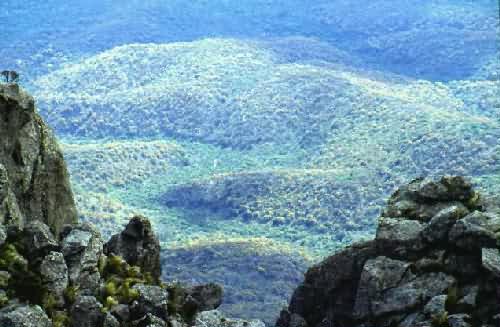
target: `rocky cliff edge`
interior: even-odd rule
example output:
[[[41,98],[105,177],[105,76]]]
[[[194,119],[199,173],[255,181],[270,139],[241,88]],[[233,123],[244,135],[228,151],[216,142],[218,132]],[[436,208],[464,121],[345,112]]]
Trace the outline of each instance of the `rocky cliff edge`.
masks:
[[[42,221],[50,227],[51,231],[57,234],[62,230],[62,226],[66,224],[73,224],[77,222],[77,213],[69,181],[67,169],[61,151],[53,134],[35,110],[34,99],[22,90],[16,83],[0,84],[0,223],[7,226],[20,228],[32,221]]]
[[[440,179],[416,179],[393,194],[380,220],[375,240],[353,246],[309,269],[302,284],[294,292],[288,308],[282,311],[276,327],[423,327],[432,326],[445,327],[500,326],[500,215],[493,204],[483,200],[464,177],[448,176]]]
[[[14,83],[0,85],[0,327],[184,327],[188,326],[263,327],[262,322],[226,319],[220,312],[214,310],[221,304],[223,292],[220,286],[213,284],[185,287],[176,283],[167,284],[160,281],[160,245],[149,220],[141,216],[133,217],[123,231],[115,235],[106,243],[94,226],[77,223],[77,214],[64,159],[54,136],[35,110],[34,100]]]

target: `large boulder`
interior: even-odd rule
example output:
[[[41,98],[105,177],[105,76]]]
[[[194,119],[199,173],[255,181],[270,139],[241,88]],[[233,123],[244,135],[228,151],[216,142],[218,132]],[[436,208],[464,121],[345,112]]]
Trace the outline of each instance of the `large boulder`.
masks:
[[[66,166],[62,153],[53,134],[35,110],[35,104],[33,98],[26,93],[16,84],[0,84],[0,223],[20,227],[33,220],[40,220],[49,226],[55,235],[59,233],[63,225],[77,223],[77,213]]]
[[[7,307],[1,310],[0,311],[0,326],[4,327],[52,327],[52,323],[47,316],[40,306],[36,305],[24,305],[20,306],[15,306]]]
[[[228,319],[219,311],[215,310],[205,311],[198,314],[195,319],[194,327],[242,327],[265,327],[265,325],[262,321],[256,320],[229,319]]]
[[[160,282],[160,245],[149,220],[140,216],[134,217],[120,234],[116,235],[105,245],[99,231],[91,224],[77,224],[76,212],[64,160],[53,136],[35,111],[33,99],[26,94],[15,84],[0,84],[0,327],[49,327],[56,326],[79,327],[163,327],[170,326],[185,327],[199,311],[215,309],[222,303],[222,289],[214,284],[192,287],[174,286],[178,296],[170,296],[171,287]],[[180,303],[170,303],[171,297]]]
[[[138,284],[133,287],[137,291],[139,295],[137,301],[137,303],[134,307],[133,314],[139,315],[141,317],[150,313],[162,319],[167,319],[168,313],[168,292],[159,286],[155,286]]]
[[[59,245],[56,239],[51,232],[49,227],[41,221],[32,221],[26,225],[21,235],[21,240],[22,246],[25,250],[25,252],[30,260],[33,261],[38,260],[42,258],[47,254],[52,251],[56,251],[59,249]]]
[[[103,241],[98,231],[92,226],[84,224],[76,226],[66,226],[61,235],[61,246],[64,257],[68,267],[70,281],[73,286],[78,287],[81,292],[88,294],[95,294],[100,285],[100,273],[98,270],[98,265],[100,260],[103,255]]]
[[[212,283],[203,285],[199,285],[188,288],[187,293],[191,301],[195,304],[198,311],[208,311],[217,309],[221,305],[223,296],[223,288],[219,285]]]
[[[276,325],[280,327],[295,327],[298,321],[301,326],[317,327],[324,326],[347,327],[376,326],[383,327],[396,326],[400,327],[441,325],[452,326],[467,326],[478,325],[494,327],[498,325],[500,284],[500,247],[498,243],[500,228],[500,216],[495,212],[488,212],[483,201],[466,179],[456,176],[447,176],[440,179],[416,179],[393,194],[380,220],[375,240],[348,248],[313,267],[306,273],[304,282],[297,288],[287,309],[283,311]]]
[[[134,216],[129,222],[124,231],[111,237],[111,238],[105,245],[104,250],[107,255],[118,255],[125,259],[129,264],[140,267],[143,272],[150,273],[152,278],[158,281],[161,275],[160,256],[160,248],[159,241],[153,230],[150,222],[147,218],[140,216]]]
[[[73,327],[98,327],[102,326],[104,321],[105,317],[102,311],[103,307],[101,303],[93,296],[79,296],[76,300],[71,309],[71,319],[73,323]]]
[[[62,253],[58,252],[50,252],[43,260],[40,266],[40,273],[42,281],[45,287],[50,291],[53,296],[57,306],[62,307],[65,303],[64,297],[64,293],[69,284],[68,273],[68,269]]]

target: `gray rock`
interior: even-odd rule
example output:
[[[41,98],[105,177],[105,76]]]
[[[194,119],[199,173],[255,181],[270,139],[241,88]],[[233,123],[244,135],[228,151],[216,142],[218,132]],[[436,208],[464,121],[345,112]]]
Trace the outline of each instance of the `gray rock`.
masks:
[[[500,250],[496,248],[483,248],[482,251],[482,266],[491,273],[498,278],[500,278]]]
[[[79,254],[85,250],[88,246],[93,235],[91,231],[81,230],[76,227],[70,231],[63,239],[62,244],[62,250],[65,256],[70,256],[75,254]]]
[[[495,235],[498,216],[493,214],[476,211],[457,221],[457,222],[452,228],[449,233],[449,242],[454,244],[457,246],[467,250],[471,250],[484,247],[493,248],[496,246],[497,242]]]
[[[445,177],[437,181],[419,179],[401,188],[391,196],[380,220],[376,239],[343,251],[310,268],[305,276],[305,280],[295,291],[287,309],[282,311],[276,327],[291,327],[291,316],[295,314],[303,318],[310,326],[319,327],[325,321],[327,326],[386,327],[390,326],[411,327],[432,327],[432,317],[446,313],[446,299],[457,289],[457,299],[451,313],[468,312],[478,321],[478,325],[491,327],[492,316],[498,313],[500,255],[496,239],[500,234],[500,212],[484,212],[487,206],[466,180],[458,177]],[[452,324],[468,326],[468,316],[453,315]]]
[[[171,317],[170,318],[168,321],[168,325],[171,327],[187,327],[187,323],[186,325],[183,321],[179,321],[179,318]]]
[[[289,326],[292,327],[307,327],[308,325],[304,318],[297,314],[292,314],[290,317],[290,321]]]
[[[456,201],[465,202],[471,199],[475,195],[471,183],[461,176],[444,176],[439,181],[427,178],[415,180],[408,185],[409,192],[422,201]]]
[[[365,262],[370,259],[376,257],[376,251],[375,242],[372,241],[360,244],[355,244],[348,248],[326,259],[321,263],[310,268],[305,275],[305,280],[295,291],[290,302],[288,310],[292,313],[296,313],[301,316],[308,322],[309,326],[315,326],[322,322],[328,314],[332,314],[337,317],[350,317],[353,304],[356,300],[356,290]],[[331,296],[335,293],[335,297]]]
[[[5,242],[7,238],[7,233],[4,226],[2,225],[0,225],[0,246],[2,246]]]
[[[396,288],[402,281],[410,266],[410,264],[402,261],[396,260],[381,256],[367,261],[364,266],[362,271],[356,298],[353,315],[358,319],[365,319],[370,317],[374,310],[375,299],[381,299],[384,293],[388,290]]]
[[[424,275],[423,275],[410,282],[402,284],[398,287],[389,289],[382,295],[372,300],[372,311],[374,316],[376,317],[391,313],[403,312],[407,312],[416,307],[428,301],[433,297],[444,293],[456,282],[453,277],[440,273],[429,273]]]
[[[444,261],[444,265],[442,270],[447,273],[453,275],[466,279],[474,278],[476,276],[481,273],[481,265],[480,252],[478,248],[478,251],[471,252],[461,251],[454,252],[448,253]]]
[[[391,199],[386,209],[385,208],[382,215],[383,217],[402,218],[412,220],[417,220],[423,222],[428,222],[437,214],[441,211],[451,206],[464,207],[462,203],[457,201],[445,202],[417,203],[417,201],[405,198],[401,199],[395,198],[396,199]]]
[[[104,319],[103,326],[104,327],[120,327],[120,323],[119,322],[112,314],[108,313],[107,313]]]
[[[138,284],[133,286],[133,289],[135,289],[139,292],[138,305],[134,311],[133,315],[139,315],[141,316],[150,313],[162,319],[167,319],[168,313],[168,292],[164,289],[158,286],[154,286]]]
[[[33,261],[36,259],[38,260],[42,258],[46,255],[51,251],[56,251],[59,249],[59,245],[52,233],[47,225],[40,221],[33,221],[26,225],[22,234],[22,242],[25,249],[29,249],[27,252],[29,259]]]
[[[408,256],[410,251],[419,251],[423,249],[423,244],[421,240],[421,233],[424,229],[424,225],[418,221],[412,220],[397,219],[385,217],[379,220],[379,225],[376,236],[377,246],[380,252],[388,255],[403,256]]]
[[[471,327],[471,324],[468,322],[471,321],[471,317],[469,315],[465,314],[456,314],[452,315],[448,315],[448,323],[450,327]]]
[[[217,309],[221,305],[223,297],[223,288],[219,285],[212,283],[201,285],[192,287],[187,290],[188,295],[191,296],[196,303],[197,311],[208,311]]]
[[[156,316],[151,314],[150,312],[143,317],[131,323],[131,326],[138,327],[167,327],[167,323],[163,320]]]
[[[0,84],[0,163],[9,177],[6,185],[0,186],[0,222],[5,221],[10,225],[16,225],[22,228],[25,223],[36,220],[41,221],[48,225],[54,234],[58,235],[64,224],[72,224],[77,222],[77,212],[69,181],[69,177],[62,153],[52,133],[35,110],[34,99],[16,85],[8,84]],[[0,184],[5,184],[5,178],[0,177]]]
[[[472,310],[476,307],[477,303],[478,296],[479,290],[479,286],[477,285],[473,286],[463,287],[463,292],[464,296],[458,301],[458,305],[466,310]]]
[[[22,306],[15,306],[3,308],[0,312],[0,327],[52,327],[52,323],[45,313],[42,308],[37,305],[24,305]]]
[[[448,190],[446,186],[439,182],[426,178],[427,179],[417,180],[409,184],[408,188],[409,192],[413,194],[416,197],[423,200],[445,201],[449,199]]]
[[[424,238],[427,242],[432,243],[443,241],[447,239],[450,228],[456,223],[458,219],[462,218],[469,213],[468,209],[462,205],[454,205],[444,209],[440,211],[432,218],[422,234]]]
[[[442,178],[438,181],[420,178],[413,181],[408,185],[402,187],[392,195],[388,202],[388,206],[383,212],[383,217],[398,217],[427,222],[440,211],[452,205],[463,206],[465,205],[473,209],[482,208],[478,203],[478,196],[472,189],[470,183],[461,177],[455,176],[448,176]]]
[[[62,233],[62,250],[68,267],[70,280],[71,284],[79,287],[83,294],[95,294],[100,285],[100,275],[97,268],[100,257],[103,255],[103,242],[99,232],[91,226],[85,225],[71,226],[66,227]]]
[[[130,320],[130,310],[128,305],[124,304],[119,304],[112,307],[110,313],[114,316],[121,322],[126,322]]]
[[[428,317],[426,318],[431,318],[434,316],[442,314],[446,311],[446,305],[447,295],[439,295],[434,297],[425,305],[424,310],[424,314]]]
[[[122,233],[113,236],[105,245],[105,253],[108,255],[117,255],[122,257],[131,265],[139,266],[143,272],[148,272],[155,280],[159,280],[161,274],[160,257],[160,247],[158,238],[155,235],[150,222],[147,218],[141,216],[137,216],[132,218]]]
[[[63,254],[59,252],[50,252],[43,260],[40,267],[40,273],[43,283],[51,293],[54,297],[57,302],[57,306],[62,307],[64,304],[64,292],[68,285],[68,270],[64,258]]]
[[[433,323],[430,321],[422,321],[424,322],[420,322],[410,327],[434,327]]]
[[[424,315],[420,313],[413,313],[405,317],[405,319],[400,322],[399,327],[413,327],[420,323],[424,321]]]
[[[275,326],[278,327],[289,327],[291,318],[291,314],[289,310],[286,308],[285,308],[281,310],[280,315],[277,321]]]
[[[425,254],[425,256],[416,261],[415,264],[416,269],[420,271],[435,271],[439,270],[444,271],[446,250],[433,250]]]
[[[73,323],[73,327],[98,327],[102,326],[105,317],[102,311],[103,305],[93,296],[78,296],[76,300],[71,309],[71,320]]]
[[[265,325],[262,321],[256,320],[250,320],[230,319],[226,318],[221,312],[216,310],[208,311],[201,312],[196,316],[195,321],[194,327],[265,327]]]

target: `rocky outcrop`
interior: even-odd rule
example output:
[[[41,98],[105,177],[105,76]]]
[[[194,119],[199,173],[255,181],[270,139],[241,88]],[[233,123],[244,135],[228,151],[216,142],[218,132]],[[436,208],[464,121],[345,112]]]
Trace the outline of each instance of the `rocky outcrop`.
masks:
[[[167,326],[186,327],[200,311],[216,309],[222,302],[222,290],[219,286],[211,284],[187,288],[177,284],[170,285],[160,282],[160,245],[148,219],[140,216],[132,218],[124,230],[105,244],[99,232],[90,224],[77,224],[76,211],[63,157],[52,134],[35,111],[33,99],[26,94],[15,84],[0,84],[0,327],[140,327]]]
[[[380,220],[375,241],[354,245],[309,269],[302,284],[297,288],[287,309],[283,310],[276,326],[281,327],[312,327],[333,326],[337,327],[388,326],[412,327],[417,326],[498,326],[500,313],[500,216],[487,205],[464,178],[448,176],[440,179],[416,179],[393,194]]]
[[[135,216],[129,223],[123,232],[113,236],[105,246],[105,253],[108,255],[114,254],[122,257],[131,264],[139,267],[145,272],[150,273],[152,278],[159,280],[161,274],[160,259],[160,245],[158,240],[154,234],[152,227],[148,219],[141,216]]]
[[[15,305],[2,309],[0,316],[0,326],[19,327],[51,327],[52,323],[47,316],[40,306],[16,306]]]
[[[227,319],[221,312],[216,310],[206,311],[202,312],[196,316],[194,327],[265,327],[265,325],[262,321],[256,320],[252,320],[248,321],[240,319]]]
[[[145,326],[173,326],[182,327],[195,323],[194,319],[201,311],[218,309],[222,301],[222,288],[214,284],[185,287],[181,285],[161,283],[153,274],[156,270],[146,264],[158,263],[160,255],[157,236],[153,233],[149,220],[143,217],[133,217],[123,232],[112,237],[111,241],[105,246],[100,234],[92,225],[65,225],[58,238],[54,237],[47,225],[40,221],[32,221],[21,230],[14,229],[7,232],[4,225],[0,225],[0,326],[114,327]]]
[[[36,112],[33,98],[26,93],[15,83],[0,84],[0,223],[20,227],[32,221],[37,220],[44,222],[57,235],[64,224],[76,223],[77,219],[76,209],[68,178],[68,174],[62,153],[51,131]]]

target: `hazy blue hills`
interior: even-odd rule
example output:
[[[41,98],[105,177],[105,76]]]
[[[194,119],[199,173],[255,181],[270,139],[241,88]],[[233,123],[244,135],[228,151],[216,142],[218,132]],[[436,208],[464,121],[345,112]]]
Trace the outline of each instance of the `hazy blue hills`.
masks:
[[[381,207],[394,189],[419,175],[467,174],[479,189],[500,193],[500,140],[499,27],[497,1],[416,0],[355,2],[347,0],[321,1],[218,0],[172,1],[21,1],[7,0],[2,3],[0,53],[4,66],[21,71],[22,83],[35,95],[39,111],[63,142],[81,219],[97,224],[106,237],[116,232],[132,213],[141,213],[150,217],[162,242],[165,279],[189,282],[219,281],[228,290],[223,308],[232,315],[260,318],[271,324],[308,265],[356,240],[372,238]],[[266,310],[255,310],[265,301]]]
[[[438,80],[458,79],[471,76],[487,57],[494,55],[498,45],[495,40],[498,34],[498,2],[493,0],[475,1],[454,1],[446,0],[424,1],[411,0],[397,1],[372,1],[368,4],[343,0],[310,2],[299,0],[276,1],[260,0],[230,2],[223,0],[201,1],[140,1],[130,0],[125,3],[111,0],[82,2],[54,0],[41,2],[6,0],[0,18],[6,37],[0,41],[0,54],[7,60],[6,64],[21,71],[26,75],[39,75],[65,62],[104,51],[116,46],[133,43],[188,41],[206,37],[227,37],[260,39],[296,36],[315,37],[333,44],[352,55],[360,57],[373,67],[410,76]]]
[[[489,63],[477,70],[475,79],[438,82],[419,80],[366,68],[358,57],[350,57],[336,47],[314,39],[300,38],[304,46],[301,59],[291,56],[299,43],[297,38],[278,39],[274,42],[215,38],[189,42],[158,44],[135,44],[120,46],[63,67],[33,81],[34,90],[41,112],[66,142],[69,163],[78,192],[77,197],[83,218],[98,223],[107,234],[118,228],[117,220],[139,211],[153,218],[166,248],[183,247],[188,254],[205,253],[207,247],[232,239],[264,237],[274,240],[284,249],[293,248],[292,252],[270,250],[266,257],[299,251],[308,256],[318,258],[353,241],[371,237],[381,205],[395,187],[416,176],[453,173],[471,176],[481,186],[497,190],[500,128],[499,83],[483,73],[490,71]],[[171,277],[184,279],[183,271],[193,269],[190,260],[166,261]],[[230,299],[236,298],[251,286],[226,280]],[[258,295],[245,297],[249,301],[262,301],[264,289],[251,290]],[[315,46],[331,54],[330,61],[314,53]],[[239,275],[251,273],[246,265],[235,265]],[[275,297],[266,316],[283,304]],[[238,257],[241,248],[232,245],[228,250]],[[227,304],[227,310],[240,314],[242,309]],[[281,287],[291,290],[295,282],[288,280]],[[214,273],[209,268],[202,274],[207,281]],[[181,245],[196,238],[196,248]],[[249,253],[244,261],[254,259],[257,254]]]

